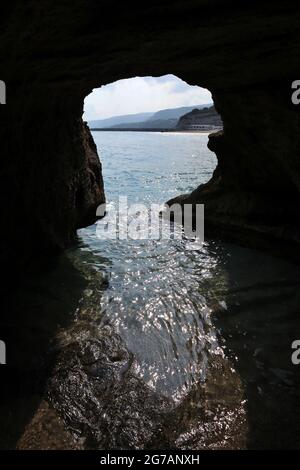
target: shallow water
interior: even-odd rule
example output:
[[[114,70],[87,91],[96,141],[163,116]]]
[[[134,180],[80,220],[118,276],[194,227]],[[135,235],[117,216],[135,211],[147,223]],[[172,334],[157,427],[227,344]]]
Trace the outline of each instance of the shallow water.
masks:
[[[95,225],[79,231],[79,243],[55,260],[44,274],[28,276],[12,296],[8,297],[2,311],[0,331],[8,346],[8,366],[1,369],[1,417],[0,448],[15,448],[21,440],[21,448],[43,448],[49,444],[49,419],[37,412],[48,388],[47,396],[53,407],[67,425],[93,448],[177,448],[181,449],[300,448],[300,366],[292,365],[292,341],[299,339],[300,267],[291,262],[256,251],[217,241],[207,241],[201,249],[188,250],[189,240],[98,240]],[[94,134],[103,166],[107,198],[110,204],[122,195],[135,202],[163,202],[208,180],[216,164],[215,156],[207,149],[207,136],[198,134],[170,134],[98,132]],[[54,425],[50,440],[57,434],[57,449],[67,445],[59,436]]]
[[[207,355],[210,351],[219,352],[215,329],[211,325],[210,312],[205,297],[199,290],[199,280],[207,281],[213,276],[215,261],[206,248],[199,250],[186,250],[186,240],[98,240],[95,226],[79,231],[83,251],[93,252],[94,258],[88,262],[101,271],[106,270],[109,284],[103,295],[101,303],[101,324],[109,323],[114,325],[138,360],[139,372],[146,382],[157,390],[173,397],[180,395],[195,381],[205,378]],[[102,162],[108,204],[125,195],[130,203],[143,202],[149,207],[151,203],[162,203],[177,194],[190,191],[198,184],[206,181],[212,173],[216,164],[216,158],[207,148],[207,135],[193,134],[94,132],[94,136]],[[105,220],[97,223],[104,224]]]
[[[79,231],[81,247],[75,253],[81,263],[106,275],[107,286],[103,291],[101,302],[97,307],[99,328],[105,324],[113,325],[136,357],[138,373],[152,388],[176,400],[186,395],[194,383],[205,381],[209,359],[215,356],[230,357],[244,385],[249,417],[249,445],[258,446],[263,442],[272,442],[271,435],[280,447],[286,438],[288,445],[296,445],[298,439],[292,432],[298,422],[299,371],[291,362],[291,344],[300,334],[297,324],[299,297],[299,267],[289,262],[255,251],[215,241],[207,241],[200,250],[187,250],[187,240],[135,240],[123,241],[99,240],[96,235],[96,226]],[[207,148],[207,135],[193,134],[94,132],[94,137],[101,158],[108,202],[116,201],[119,195],[128,197],[129,202],[164,202],[175,195],[189,191],[209,179],[216,165],[216,158]],[[280,407],[281,400],[285,400],[284,411]]]

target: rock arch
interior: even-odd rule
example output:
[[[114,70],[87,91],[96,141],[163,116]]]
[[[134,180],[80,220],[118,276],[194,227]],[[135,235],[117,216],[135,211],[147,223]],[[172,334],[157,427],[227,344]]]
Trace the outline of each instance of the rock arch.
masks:
[[[188,199],[205,203],[208,225],[236,239],[247,239],[249,233],[299,244],[299,232],[297,228],[300,181],[299,146],[299,111],[291,103],[291,84],[300,74],[298,56],[300,48],[298,29],[300,18],[300,9],[290,2],[278,5],[272,1],[204,0],[151,2],[146,3],[74,0],[54,3],[49,0],[41,2],[15,0],[2,9],[0,38],[1,78],[7,85],[7,104],[0,109],[0,125],[2,164],[1,181],[2,219],[6,228],[1,234],[1,262],[4,269],[24,267],[31,261],[68,245],[77,228],[94,220],[95,208],[104,198],[101,168],[91,136],[81,119],[84,98],[93,88],[121,78],[172,73],[187,81],[209,89],[224,123],[224,133],[211,136],[209,146],[218,155],[218,166],[211,181],[204,186],[196,189]]]

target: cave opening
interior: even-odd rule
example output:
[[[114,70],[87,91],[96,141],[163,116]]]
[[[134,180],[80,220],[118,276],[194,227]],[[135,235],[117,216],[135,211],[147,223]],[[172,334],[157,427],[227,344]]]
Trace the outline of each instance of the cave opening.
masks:
[[[279,319],[285,314],[280,306],[274,307],[273,301],[261,303],[257,285],[258,271],[260,286],[270,286],[272,300],[277,294],[278,278],[283,268],[291,286],[295,278],[294,268],[256,251],[225,243],[218,239],[207,242],[200,250],[188,251],[186,242],[177,240],[113,239],[99,240],[94,226],[79,230],[79,234],[85,250],[84,255],[89,252],[89,262],[106,281],[99,301],[100,309],[97,317],[101,327],[113,327],[135,359],[137,377],[160,396],[181,404],[179,408],[185,413],[193,415],[194,392],[201,383],[217,384],[216,395],[220,391],[232,408],[223,411],[230,415],[241,412],[247,418],[235,436],[236,442],[243,447],[246,439],[252,442],[263,441],[267,434],[264,423],[259,429],[256,409],[257,391],[252,389],[253,380],[258,382],[258,393],[265,386],[263,377],[257,373],[255,361],[249,366],[249,355],[245,355],[245,337],[251,338],[249,348],[254,358],[258,347],[265,351],[267,361],[274,364],[283,358],[273,355],[274,345],[281,342],[274,326],[272,345],[257,329],[256,321],[252,322],[252,312],[266,324],[275,312]],[[223,222],[236,228],[236,220],[242,224],[251,217],[256,221],[260,215],[264,193],[259,190],[262,181],[257,179],[255,188],[260,197],[253,197],[253,183],[248,170],[237,175],[237,166],[243,164],[242,156],[247,149],[257,147],[255,135],[249,140],[248,128],[249,114],[232,113],[237,100],[230,94],[223,97],[222,115],[226,124],[238,117],[243,121],[245,131],[239,134],[235,153],[218,125],[209,138],[205,129],[192,129],[193,109],[186,113],[192,118],[187,120],[187,128],[178,126],[155,128],[151,118],[155,112],[171,107],[167,103],[151,110],[152,115],[142,115],[140,123],[138,114],[148,108],[123,109],[120,105],[120,96],[116,99],[114,111],[98,120],[90,115],[97,100],[92,94],[86,99],[84,119],[88,121],[102,164],[108,206],[120,195],[127,195],[131,202],[204,201],[210,224],[218,227],[217,236],[221,233]],[[145,84],[126,79],[127,92],[132,83],[133,93],[126,96],[126,103],[141,105]],[[112,105],[112,96],[122,84],[120,80],[95,91],[95,95],[103,93],[108,104]],[[266,387],[266,393],[272,402],[279,404],[280,400],[274,387]],[[272,418],[272,424],[282,421],[283,417],[280,410]],[[160,77],[164,88],[170,86],[168,76]],[[179,96],[188,84],[177,83]],[[157,78],[151,77],[150,90],[155,89]],[[266,410],[267,399],[260,402],[262,414]],[[285,337],[291,337],[290,325],[286,325]],[[121,116],[121,121],[113,121],[113,114]],[[221,93],[214,93],[219,106]],[[215,370],[222,370],[223,383]],[[292,411],[288,406],[284,413],[291,416]],[[226,132],[232,133],[232,126],[226,125]],[[251,107],[252,96],[244,104]],[[188,103],[195,109],[197,102]],[[151,105],[156,104],[152,94]],[[233,201],[237,211],[232,211]],[[227,347],[230,353],[227,357],[225,353]],[[250,402],[242,400],[245,395]]]
[[[146,199],[157,203],[160,192],[161,203],[179,195],[193,190],[200,184],[205,184],[211,177],[217,165],[216,155],[207,148],[209,133],[221,131],[223,123],[215,108],[211,93],[207,89],[194,85],[190,85],[173,74],[159,76],[140,76],[124,79],[96,88],[85,98],[83,119],[90,128],[102,166],[106,196],[109,201],[118,194],[124,196],[127,192],[126,184],[130,187],[132,181],[125,179],[122,170],[128,171],[135,182],[134,201]],[[156,189],[151,191],[149,177],[150,173],[153,178],[152,184]],[[163,189],[157,183],[157,179],[164,179]]]
[[[191,247],[186,238],[156,238],[137,223],[140,236],[120,236],[123,220],[113,232],[104,233],[104,229],[116,216],[115,208],[123,197],[128,204],[125,234],[137,220],[130,208],[165,203],[169,200],[184,193],[190,193],[200,184],[205,185],[213,175],[217,164],[217,157],[208,147],[208,134],[222,129],[222,121],[215,109],[211,94],[207,89],[188,84],[174,75],[166,75],[157,77],[137,77],[118,81],[94,90],[85,100],[83,120],[88,124],[101,162],[105,190],[107,214],[94,224],[77,231],[86,257],[89,252],[89,263],[106,279],[104,288],[101,293],[99,320],[101,325],[113,325],[127,347],[136,357],[139,371],[138,376],[156,390],[172,399],[186,393],[195,381],[205,373],[205,340],[203,336],[203,327],[211,331],[212,343],[216,344],[215,332],[204,319],[202,311],[207,309],[200,293],[185,295],[195,284],[197,264],[210,273],[207,277],[213,277],[214,257],[202,247]],[[186,312],[185,318],[180,318],[182,310]],[[203,264],[203,256],[206,260],[207,268]],[[190,262],[195,266],[190,270]]]
[[[299,142],[300,113],[291,95],[291,86],[299,75],[300,10],[286,2],[217,0],[146,2],[75,1],[71,2],[22,2],[17,0],[1,10],[2,80],[0,86],[2,160],[1,183],[3,229],[1,233],[2,300],[0,353],[7,349],[6,365],[1,366],[1,414],[0,447],[10,449],[54,448],[141,449],[240,449],[299,448],[300,387],[298,369],[293,362],[300,299],[298,255],[300,243],[299,222],[300,183]],[[219,160],[207,150],[207,138],[193,132],[91,131],[82,122],[83,99],[99,83],[109,83],[121,77],[154,73],[161,76],[171,70],[186,81],[209,88],[224,122],[224,131],[211,134],[208,144]],[[104,201],[101,160],[108,204],[121,193],[132,199],[205,203],[205,222],[217,237],[198,251],[185,250],[184,241],[99,241],[95,235],[95,215],[97,206]],[[292,262],[260,252],[259,248],[280,254],[289,253]],[[126,114],[127,110],[117,108],[111,113]],[[167,102],[152,111],[171,107]],[[133,96],[142,101],[137,87]]]
[[[267,434],[264,425],[257,432],[257,391],[252,388],[253,381],[257,381],[259,389],[265,386],[263,377],[258,374],[255,361],[248,366],[249,355],[245,355],[244,338],[249,337],[251,354],[255,358],[258,343],[265,352],[267,360],[274,363],[282,358],[273,358],[273,346],[281,341],[274,326],[272,344],[266,344],[265,335],[258,332],[256,322],[252,320],[253,304],[262,323],[266,322],[275,311],[280,319],[285,312],[278,306],[260,301],[260,289],[269,286],[273,299],[277,294],[278,278],[282,269],[293,284],[295,273],[290,265],[283,268],[281,263],[263,254],[217,240],[209,241],[199,250],[188,250],[185,241],[103,239],[99,240],[94,225],[79,231],[85,261],[89,252],[88,264],[93,266],[104,283],[96,308],[98,321],[101,327],[113,327],[135,359],[135,375],[158,395],[181,405],[177,411],[192,416],[195,412],[193,406],[201,394],[201,383],[217,384],[207,404],[209,410],[219,392],[225,397],[225,415],[248,415],[235,436],[235,444],[244,447],[247,438],[252,441],[264,440]],[[229,211],[233,199],[243,217],[248,210],[257,211],[257,201],[244,203],[242,196],[234,191],[241,181],[236,176],[235,163],[231,166],[226,158],[231,149],[221,132],[214,132],[208,140],[207,132],[193,132],[197,129],[144,128],[151,115],[142,116],[142,122],[132,121],[132,116],[145,109],[134,109],[127,121],[99,123],[89,117],[87,110],[93,106],[93,95],[86,99],[84,119],[88,121],[101,160],[108,206],[120,195],[125,195],[133,202],[162,202],[182,197],[192,201],[200,186],[200,200],[207,195],[207,213],[212,221],[215,214],[225,216],[232,222],[236,214]],[[275,388],[267,387],[266,392],[273,403],[279,403]],[[131,104],[135,99],[140,100],[139,88],[135,85],[133,95],[126,100]],[[127,118],[126,111],[117,100],[115,113]],[[216,155],[209,150],[217,149],[219,169],[223,171],[222,178],[216,167]],[[112,94],[103,86],[109,105]],[[280,410],[272,420],[282,421]],[[263,414],[267,404],[266,400],[260,404]],[[116,81],[111,86],[115,93],[119,85]],[[208,187],[212,188],[215,199],[211,198]],[[289,325],[284,336],[290,336]],[[258,272],[261,287],[257,287]],[[102,117],[109,120],[112,114]],[[225,352],[227,347],[230,353],[227,357]],[[222,183],[215,189],[215,182]],[[215,420],[214,410],[210,415]],[[193,419],[187,426],[193,426]]]

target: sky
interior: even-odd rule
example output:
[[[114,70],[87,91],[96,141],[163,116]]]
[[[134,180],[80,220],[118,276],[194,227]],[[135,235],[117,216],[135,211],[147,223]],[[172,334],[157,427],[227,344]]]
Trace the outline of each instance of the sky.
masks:
[[[211,95],[208,90],[195,86],[191,86],[174,75],[166,75],[159,77],[136,77],[128,79],[120,80],[93,90],[91,94],[86,97],[84,105],[84,112],[83,119],[88,120],[101,119],[120,115],[144,112],[154,112],[162,109],[204,104],[212,102]]]

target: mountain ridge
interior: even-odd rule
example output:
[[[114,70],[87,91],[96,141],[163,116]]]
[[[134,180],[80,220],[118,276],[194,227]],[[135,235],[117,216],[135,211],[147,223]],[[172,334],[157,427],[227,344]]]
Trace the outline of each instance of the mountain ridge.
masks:
[[[196,108],[201,109],[211,106],[213,104],[208,104],[196,105],[172,108],[168,108],[156,111],[157,112],[149,112],[129,114],[117,116],[113,116],[109,118],[102,119],[96,120],[88,120],[89,127],[94,128],[101,128],[120,127],[122,128],[127,127],[155,127],[154,124],[155,121],[170,120],[177,120],[183,115],[192,110]],[[176,122],[171,124],[175,127]],[[146,126],[141,126],[141,124],[145,125]],[[171,125],[167,127],[172,127]]]

